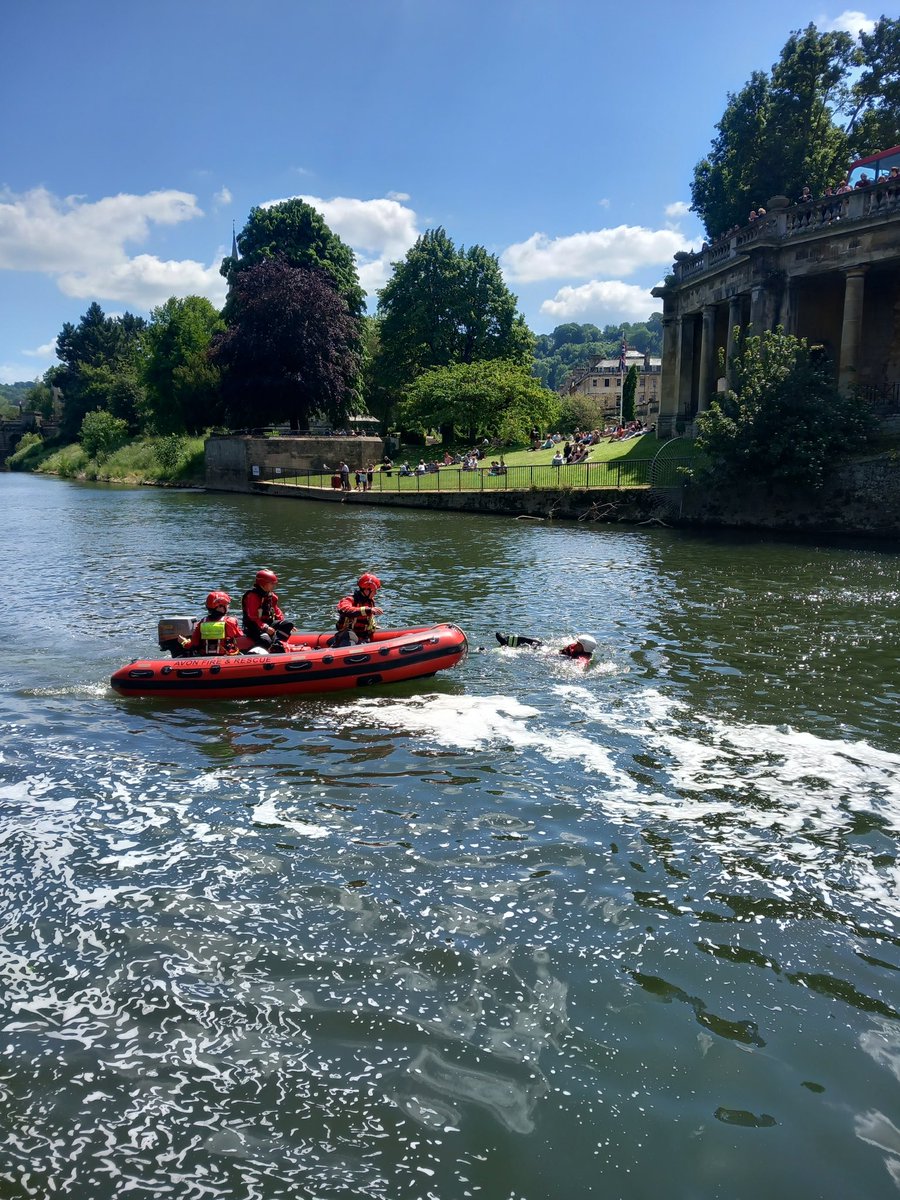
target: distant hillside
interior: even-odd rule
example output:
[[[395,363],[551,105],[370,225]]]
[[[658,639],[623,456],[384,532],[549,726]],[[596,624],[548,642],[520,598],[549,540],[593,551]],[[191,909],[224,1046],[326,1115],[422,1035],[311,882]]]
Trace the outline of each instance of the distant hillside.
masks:
[[[0,401],[5,405],[19,404],[23,402],[26,394],[34,385],[34,381],[26,381],[9,384],[0,384]]]
[[[623,336],[631,348],[660,357],[662,350],[662,313],[653,313],[647,322],[631,324],[607,325],[602,330],[592,324],[567,323],[556,327],[550,335],[537,335],[533,372],[547,387],[558,391],[575,365],[594,357],[618,357]]]

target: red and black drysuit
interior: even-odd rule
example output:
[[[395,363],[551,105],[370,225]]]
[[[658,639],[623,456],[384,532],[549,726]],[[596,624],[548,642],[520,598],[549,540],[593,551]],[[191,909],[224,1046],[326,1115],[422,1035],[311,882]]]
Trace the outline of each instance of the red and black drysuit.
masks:
[[[195,623],[191,636],[185,649],[186,654],[196,656],[208,656],[235,655],[239,653],[238,641],[241,631],[235,618],[228,616],[220,617],[213,614],[207,614]]]
[[[242,599],[243,631],[255,644],[270,648],[275,641],[284,642],[296,627],[286,619],[278,604],[278,596],[273,592],[266,592],[257,585],[243,594]]]
[[[331,644],[336,647],[350,644],[354,641],[350,634],[355,635],[357,641],[362,642],[371,641],[375,626],[376,606],[373,599],[368,596],[360,589],[356,589],[352,595],[346,596],[339,601],[337,607],[338,619],[336,623],[336,632]]]

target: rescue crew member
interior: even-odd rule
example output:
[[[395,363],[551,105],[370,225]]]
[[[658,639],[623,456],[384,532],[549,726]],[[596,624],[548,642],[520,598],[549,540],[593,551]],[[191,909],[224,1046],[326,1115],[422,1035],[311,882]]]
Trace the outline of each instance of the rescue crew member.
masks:
[[[180,639],[188,654],[196,656],[206,656],[235,655],[239,654],[238,639],[241,633],[237,620],[227,614],[231,600],[229,595],[223,591],[214,591],[209,593],[206,599],[207,614],[196,622],[189,639]]]
[[[371,641],[376,625],[375,617],[384,611],[375,604],[378,591],[382,585],[378,577],[370,573],[365,573],[359,577],[357,588],[352,595],[346,596],[339,601],[337,608],[336,634],[332,640],[332,646],[336,647]]]
[[[278,604],[278,597],[274,590],[279,578],[270,569],[261,569],[256,573],[254,586],[242,595],[243,633],[258,646],[262,646],[271,653],[285,652],[284,643],[296,627],[286,619]]]

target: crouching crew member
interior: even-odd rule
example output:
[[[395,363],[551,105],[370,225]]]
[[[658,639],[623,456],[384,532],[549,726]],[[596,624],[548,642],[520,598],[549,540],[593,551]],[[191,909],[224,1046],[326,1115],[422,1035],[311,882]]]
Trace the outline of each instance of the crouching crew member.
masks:
[[[352,595],[345,596],[337,605],[336,633],[331,644],[336,647],[371,641],[376,625],[375,617],[382,614],[383,610],[375,604],[377,593],[381,586],[380,578],[370,573],[365,573],[359,577],[357,588]]]
[[[279,580],[272,570],[262,569],[256,573],[254,587],[242,595],[243,632],[258,646],[262,646],[270,652],[284,652],[286,642],[295,627],[285,616],[278,604],[278,597],[273,590]]]
[[[214,591],[209,593],[206,599],[207,615],[196,621],[190,639],[181,639],[187,653],[196,656],[204,656],[235,655],[239,654],[238,639],[241,631],[237,621],[226,613],[231,601],[229,595],[222,591]]]

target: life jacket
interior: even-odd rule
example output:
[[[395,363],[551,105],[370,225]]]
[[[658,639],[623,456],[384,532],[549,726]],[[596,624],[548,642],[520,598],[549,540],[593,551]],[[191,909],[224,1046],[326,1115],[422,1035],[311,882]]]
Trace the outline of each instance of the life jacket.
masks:
[[[278,605],[278,596],[274,592],[266,593],[261,589],[254,587],[245,592],[242,597],[243,632],[247,636],[258,640],[264,625],[274,626],[285,617]]]
[[[195,654],[206,656],[235,655],[239,652],[237,642],[240,631],[234,618],[211,619],[206,617],[196,623],[190,645]]]
[[[374,601],[357,589],[352,596],[346,596],[338,603],[337,612],[336,630],[340,633],[349,629],[362,640],[370,640],[372,634],[376,627],[375,613],[371,610],[375,607]]]

